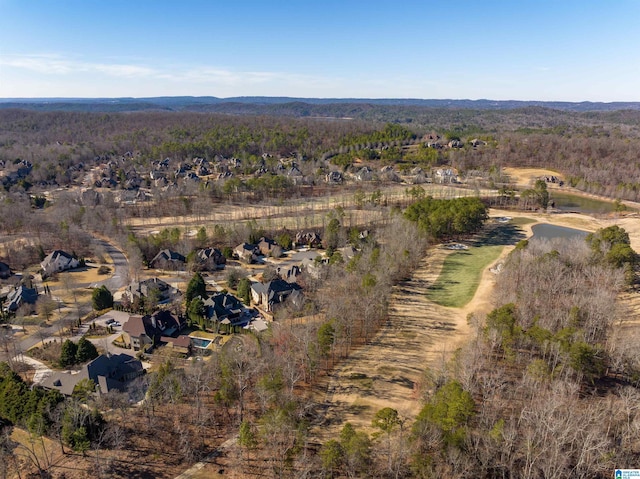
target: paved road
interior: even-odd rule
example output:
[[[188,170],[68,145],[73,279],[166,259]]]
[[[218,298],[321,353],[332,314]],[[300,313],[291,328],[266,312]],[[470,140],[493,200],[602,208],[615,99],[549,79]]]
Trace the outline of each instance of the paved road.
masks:
[[[98,286],[106,285],[111,292],[114,292],[127,285],[129,265],[127,258],[116,246],[101,239],[94,238],[95,243],[101,246],[110,257],[111,257],[114,269],[113,275],[109,278],[95,284]]]
[[[129,265],[127,258],[118,248],[104,240],[93,237],[96,244],[100,245],[111,258],[114,266],[114,273],[110,278],[92,285],[91,286],[100,286],[104,284],[112,293],[123,287],[127,284],[128,271]],[[78,310],[74,310],[68,313],[54,324],[46,328],[41,329],[38,333],[27,337],[20,342],[21,351],[25,351],[34,346],[44,338],[54,336],[59,333],[59,327],[57,323],[61,321],[66,325],[71,320],[76,320],[92,311],[92,307],[90,303],[88,304],[80,304]],[[79,288],[88,286],[90,285],[75,285]]]

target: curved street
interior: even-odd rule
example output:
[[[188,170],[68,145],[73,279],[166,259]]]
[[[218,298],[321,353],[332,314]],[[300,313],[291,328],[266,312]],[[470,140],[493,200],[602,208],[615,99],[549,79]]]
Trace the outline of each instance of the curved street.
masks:
[[[111,292],[114,292],[127,285],[128,277],[129,264],[128,260],[121,250],[114,245],[102,239],[94,237],[94,241],[101,246],[110,257],[113,263],[114,271],[111,277],[103,281],[96,283],[95,286],[99,286],[106,285]]]
[[[112,275],[107,279],[96,283],[76,285],[78,288],[87,287],[98,287],[105,284],[112,293],[127,285],[129,263],[125,255],[114,245],[105,240],[94,237],[94,241],[103,248],[106,253],[110,256],[112,261],[114,270]],[[77,320],[78,316],[83,316],[87,314],[91,311],[92,307],[90,303],[79,305],[78,310],[71,311],[61,318],[55,323],[45,328],[41,328],[36,334],[33,334],[21,340],[19,346],[21,351],[25,351],[34,346],[44,338],[56,335],[60,329],[58,323],[66,324],[71,320]]]

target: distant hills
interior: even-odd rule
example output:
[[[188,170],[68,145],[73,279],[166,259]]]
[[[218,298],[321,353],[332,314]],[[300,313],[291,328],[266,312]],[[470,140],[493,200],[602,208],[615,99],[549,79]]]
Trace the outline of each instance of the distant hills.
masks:
[[[189,111],[240,114],[267,114],[299,116],[325,116],[348,115],[351,110],[357,116],[363,109],[383,107],[405,107],[460,110],[510,110],[534,107],[573,112],[601,112],[627,110],[640,110],[640,102],[559,102],[537,101],[507,101],[485,100],[411,99],[305,98],[281,97],[235,97],[229,98],[177,96],[173,97],[128,98],[32,98],[0,99],[0,109],[15,108],[42,111],[128,112],[135,111]]]

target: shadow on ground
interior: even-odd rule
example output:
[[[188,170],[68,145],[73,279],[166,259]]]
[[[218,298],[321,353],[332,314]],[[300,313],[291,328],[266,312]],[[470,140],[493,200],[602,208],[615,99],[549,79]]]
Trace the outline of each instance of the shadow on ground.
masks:
[[[472,242],[474,246],[501,246],[514,245],[526,238],[524,231],[518,226],[507,223],[504,224],[498,223],[489,226],[485,232]]]

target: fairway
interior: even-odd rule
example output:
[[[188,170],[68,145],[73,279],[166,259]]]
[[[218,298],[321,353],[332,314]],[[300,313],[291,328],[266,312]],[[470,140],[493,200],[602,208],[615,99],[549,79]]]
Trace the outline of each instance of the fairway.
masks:
[[[445,259],[442,270],[437,280],[427,291],[427,298],[437,304],[447,307],[463,307],[472,299],[479,284],[482,273],[485,268],[497,259],[505,245],[487,245],[471,247],[467,250],[453,252]]]

